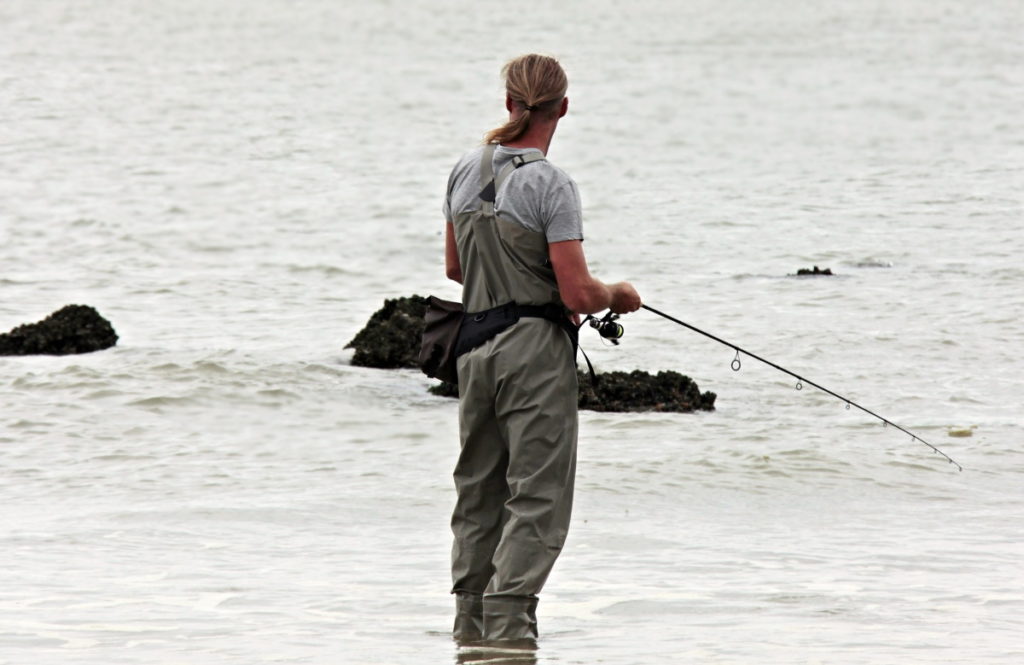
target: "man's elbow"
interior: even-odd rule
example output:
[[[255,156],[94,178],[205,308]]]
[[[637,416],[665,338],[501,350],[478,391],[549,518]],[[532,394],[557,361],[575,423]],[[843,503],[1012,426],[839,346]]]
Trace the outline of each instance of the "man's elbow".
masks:
[[[581,314],[592,314],[607,309],[609,300],[607,289],[600,284],[594,282],[589,288],[573,289],[561,294],[564,305],[573,312]]]
[[[463,283],[463,276],[461,271],[461,267],[457,266],[450,266],[446,268],[446,276],[451,280],[461,284]]]
[[[567,309],[575,313],[588,313],[585,300],[577,295],[576,294],[562,293],[561,296],[563,303]]]

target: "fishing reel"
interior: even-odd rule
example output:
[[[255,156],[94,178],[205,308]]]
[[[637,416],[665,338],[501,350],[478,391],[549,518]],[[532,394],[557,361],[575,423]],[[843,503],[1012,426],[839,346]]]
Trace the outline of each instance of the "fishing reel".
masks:
[[[598,333],[602,338],[610,340],[613,345],[619,345],[619,340],[624,334],[624,329],[622,325],[616,321],[620,316],[610,311],[604,317],[598,319],[588,315],[587,319],[591,327],[597,330]]]

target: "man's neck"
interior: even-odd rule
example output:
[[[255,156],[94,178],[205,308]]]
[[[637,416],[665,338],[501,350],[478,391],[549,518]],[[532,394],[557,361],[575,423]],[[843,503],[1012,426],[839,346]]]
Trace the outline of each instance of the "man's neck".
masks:
[[[503,143],[504,147],[522,149],[534,148],[540,150],[546,157],[557,125],[557,122],[540,122],[532,124],[526,132],[514,141]]]

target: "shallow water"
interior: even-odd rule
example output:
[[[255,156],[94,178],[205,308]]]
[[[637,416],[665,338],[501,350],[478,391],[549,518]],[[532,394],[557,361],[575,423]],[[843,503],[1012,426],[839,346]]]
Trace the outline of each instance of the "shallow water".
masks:
[[[418,293],[457,296],[441,270],[440,201],[449,167],[501,114],[500,64],[523,50],[554,52],[569,70],[571,107],[549,155],[577,179],[584,199],[588,258],[598,277],[634,280],[646,302],[814,380],[913,430],[964,465],[961,474],[918,441],[746,357],[739,374],[728,370],[734,351],[645,312],[628,317],[622,346],[583,340],[598,369],[681,370],[718,395],[716,412],[696,415],[582,413],[578,495],[570,539],[541,599],[539,663],[1018,663],[1024,656],[1022,387],[1024,129],[1019,120],[1024,73],[1021,8],[1015,3],[899,2],[870,6],[751,3],[570,2],[539,8],[528,25],[519,6],[413,2],[46,2],[12,0],[0,14],[0,331],[42,317],[69,302],[94,304],[122,336],[117,348],[83,357],[0,359],[0,546],[0,663],[455,663],[447,566],[456,428],[454,402],[429,395],[421,374],[353,368],[343,347],[385,298]],[[832,267],[834,278],[795,278],[798,267]]]

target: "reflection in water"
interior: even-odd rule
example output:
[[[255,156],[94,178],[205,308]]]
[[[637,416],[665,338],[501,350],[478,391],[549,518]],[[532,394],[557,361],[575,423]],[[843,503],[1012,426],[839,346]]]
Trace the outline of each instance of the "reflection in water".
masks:
[[[490,665],[537,665],[537,645],[534,639],[520,639],[515,640],[488,641],[458,642],[455,662],[459,664],[470,663],[478,663]]]

